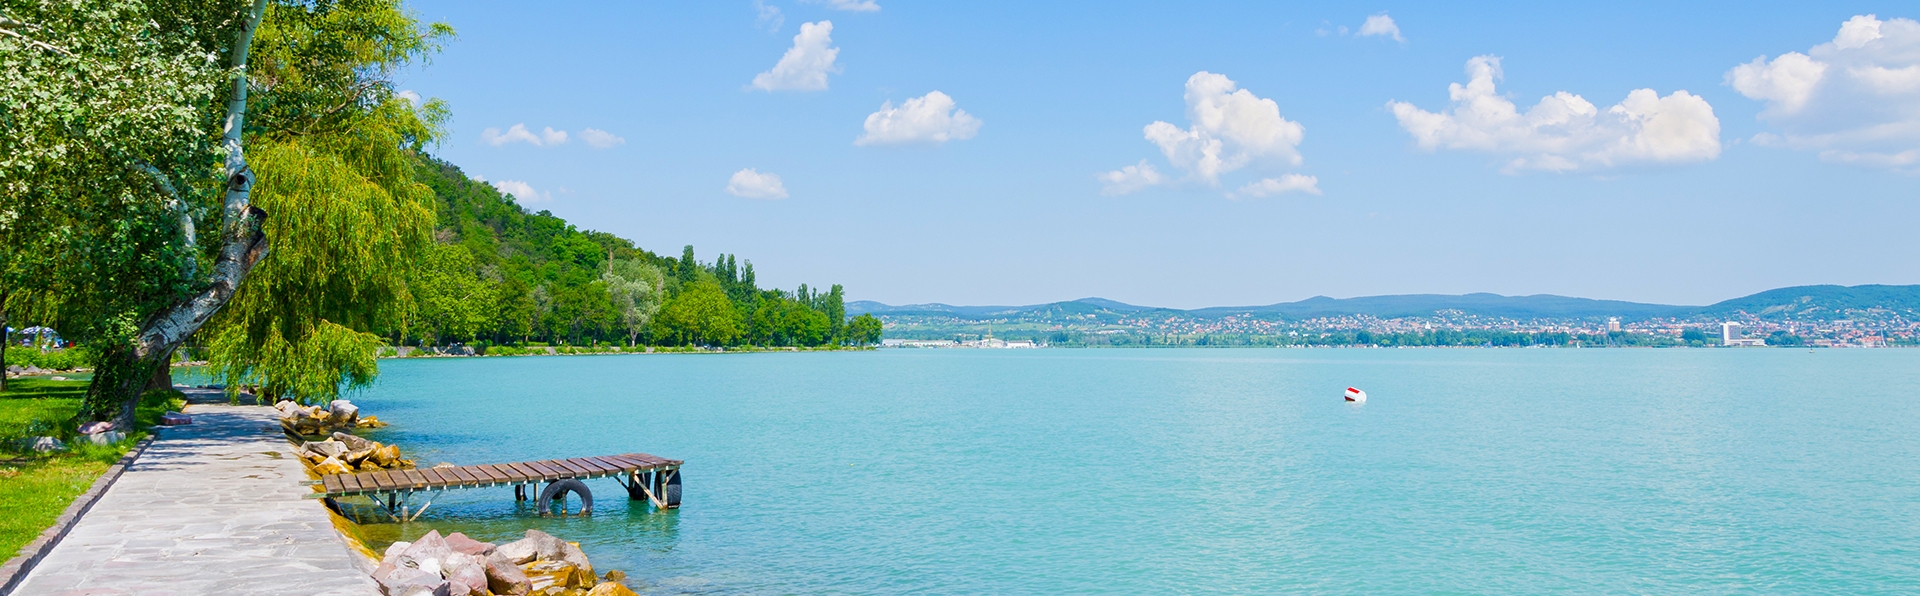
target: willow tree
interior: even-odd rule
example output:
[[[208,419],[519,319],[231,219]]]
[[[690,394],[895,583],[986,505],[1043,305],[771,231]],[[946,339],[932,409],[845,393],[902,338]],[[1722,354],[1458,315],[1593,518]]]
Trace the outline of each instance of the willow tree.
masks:
[[[260,320],[280,323],[280,332],[246,335],[256,343],[222,342],[243,355],[225,360],[259,372],[297,361],[303,371],[346,360],[336,351],[364,337],[338,332],[373,319],[398,292],[377,260],[424,237],[422,221],[432,218],[400,157],[430,139],[442,110],[397,99],[385,78],[395,67],[428,51],[443,28],[423,29],[392,0],[0,0],[0,146],[0,237],[7,241],[0,272],[43,269],[34,289],[59,298],[58,313],[68,335],[88,341],[99,353],[81,417],[128,423],[146,384],[187,338],[220,316],[219,329],[258,329]],[[241,299],[244,312],[221,313],[243,288],[266,299]],[[347,367],[334,367],[335,380],[365,378]],[[249,282],[262,264],[269,265],[263,282]],[[290,280],[303,266],[315,279]]]
[[[256,107],[257,205],[272,215],[264,230],[269,249],[226,310],[211,324],[210,363],[230,388],[253,384],[267,396],[311,401],[332,398],[343,387],[368,383],[377,371],[374,356],[381,339],[371,331],[406,324],[412,302],[408,286],[419,254],[430,249],[434,215],[432,190],[414,179],[417,154],[438,136],[446,111],[437,100],[417,106],[394,90],[391,74],[437,49],[437,41],[452,32],[443,25],[422,26],[392,0],[365,0],[316,5],[284,4],[270,7],[255,44],[262,99]]]

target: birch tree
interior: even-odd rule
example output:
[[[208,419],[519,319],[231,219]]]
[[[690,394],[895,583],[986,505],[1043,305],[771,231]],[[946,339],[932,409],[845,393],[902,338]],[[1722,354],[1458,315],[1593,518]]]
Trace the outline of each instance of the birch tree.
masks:
[[[0,125],[0,234],[9,242],[0,271],[25,262],[50,262],[52,274],[39,278],[46,294],[57,295],[69,335],[87,337],[100,353],[81,417],[130,425],[140,394],[178,346],[222,314],[261,264],[279,253],[378,256],[380,241],[363,244],[363,235],[411,238],[405,230],[432,213],[391,223],[376,218],[419,209],[359,209],[360,219],[339,217],[354,209],[311,213],[321,197],[365,204],[375,193],[350,183],[359,180],[417,201],[419,193],[388,174],[410,168],[380,168],[393,154],[431,139],[437,107],[397,106],[381,67],[425,52],[438,28],[422,32],[393,0],[348,0],[308,3],[289,0],[114,1],[0,0]],[[307,294],[306,314],[333,314],[337,305],[372,304],[386,294],[375,280],[347,275],[310,284],[333,294]],[[297,26],[276,37],[312,51],[284,51],[270,56],[321,59],[261,65],[252,59],[263,32],[283,22]],[[246,321],[277,321],[287,341],[300,341],[329,326],[289,321],[282,312]],[[385,131],[362,126],[367,114],[389,113]],[[294,358],[339,363],[341,358],[311,351]],[[260,293],[285,301],[300,291]],[[334,368],[335,384],[354,373]],[[297,264],[315,260],[287,254]]]

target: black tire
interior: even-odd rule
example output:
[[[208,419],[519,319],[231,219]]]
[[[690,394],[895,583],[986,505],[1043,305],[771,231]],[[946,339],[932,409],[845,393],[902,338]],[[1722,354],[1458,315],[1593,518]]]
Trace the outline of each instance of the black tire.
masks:
[[[551,482],[541,493],[537,501],[537,508],[542,516],[547,515],[551,508],[552,503],[558,498],[564,508],[565,493],[570,492],[576,494],[582,502],[582,508],[581,515],[590,515],[592,511],[593,499],[591,492],[583,482],[573,479]]]
[[[678,508],[681,502],[682,490],[681,474],[679,470],[671,472],[664,488],[662,498],[667,504],[668,508]]]

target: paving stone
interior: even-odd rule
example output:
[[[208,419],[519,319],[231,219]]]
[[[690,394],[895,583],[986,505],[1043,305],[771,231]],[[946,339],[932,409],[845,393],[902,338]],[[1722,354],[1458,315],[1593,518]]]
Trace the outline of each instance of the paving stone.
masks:
[[[366,596],[379,594],[378,586],[364,574],[318,500],[301,498],[312,490],[301,484],[307,474],[278,429],[275,410],[268,406],[191,405],[194,424],[158,429],[158,438],[13,592],[22,596],[192,595],[205,596],[287,594],[327,596]]]

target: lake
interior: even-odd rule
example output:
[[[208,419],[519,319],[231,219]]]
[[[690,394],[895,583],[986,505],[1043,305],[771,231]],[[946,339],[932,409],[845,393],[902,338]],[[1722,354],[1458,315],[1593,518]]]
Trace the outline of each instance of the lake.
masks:
[[[377,385],[350,397],[391,425],[372,438],[397,443],[422,465],[488,463],[640,451],[685,460],[685,504],[677,511],[653,512],[610,479],[589,481],[597,502],[592,518],[539,519],[505,487],[451,492],[413,524],[368,524],[374,542],[459,530],[484,540],[511,540],[531,526],[582,544],[599,571],[622,569],[641,592],[723,594],[1291,592],[1914,593],[1920,583],[1920,350],[1666,349],[1052,349],[471,358],[385,360]],[[1362,407],[1340,399],[1350,384],[1371,394]]]

